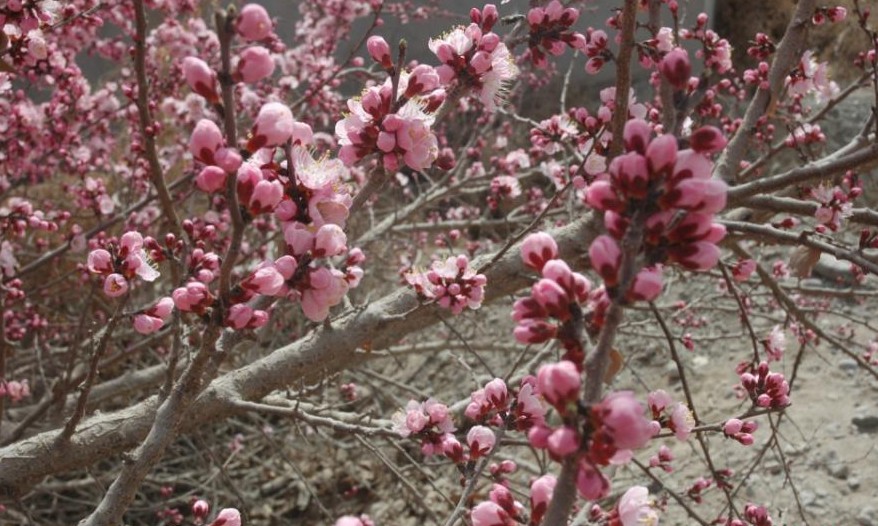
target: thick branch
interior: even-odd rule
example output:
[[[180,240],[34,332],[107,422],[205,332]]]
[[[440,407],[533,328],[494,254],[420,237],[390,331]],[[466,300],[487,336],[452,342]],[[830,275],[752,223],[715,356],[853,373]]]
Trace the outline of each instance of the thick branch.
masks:
[[[800,0],[796,10],[777,49],[768,77],[769,89],[758,89],[748,107],[741,124],[717,162],[715,173],[718,178],[728,181],[735,179],[737,170],[747,151],[749,138],[757,121],[768,109],[772,102],[778,99],[785,84],[785,79],[801,56],[806,39],[808,27],[815,8],[815,0]]]
[[[277,389],[314,383],[325,377],[356,366],[369,358],[369,352],[357,352],[358,348],[382,349],[415,332],[421,331],[437,322],[435,305],[422,306],[414,292],[407,288],[402,288],[360,309],[350,309],[328,325],[321,326],[299,340],[276,350],[266,357],[217,379],[196,399],[179,428],[180,432],[192,431],[235,413],[233,400],[258,400]],[[84,421],[64,447],[55,446],[54,440],[60,431],[49,431],[0,449],[0,498],[9,498],[22,494],[45,476],[79,469],[126,451],[140,443],[148,434],[156,409],[156,396],[134,406],[115,412],[97,415]],[[512,250],[487,271],[486,302],[506,297],[530,283],[517,250]],[[553,233],[565,260],[583,266],[582,253],[597,233],[589,217],[585,217]],[[491,258],[474,261],[475,267]]]

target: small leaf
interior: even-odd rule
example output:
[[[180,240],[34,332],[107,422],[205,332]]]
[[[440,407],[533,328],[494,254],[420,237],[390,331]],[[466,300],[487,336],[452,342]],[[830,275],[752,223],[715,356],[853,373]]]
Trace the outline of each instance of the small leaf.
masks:
[[[792,275],[799,278],[806,278],[810,276],[814,268],[820,259],[821,251],[818,249],[800,245],[793,250],[790,256],[789,267]]]

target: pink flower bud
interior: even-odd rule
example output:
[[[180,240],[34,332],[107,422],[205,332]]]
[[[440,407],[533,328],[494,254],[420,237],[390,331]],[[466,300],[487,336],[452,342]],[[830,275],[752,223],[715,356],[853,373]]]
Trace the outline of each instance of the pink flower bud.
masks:
[[[256,270],[241,283],[241,287],[255,293],[269,296],[273,296],[277,294],[283,286],[285,282],[284,276],[273,266],[265,266]]]
[[[719,129],[713,126],[704,126],[692,132],[689,138],[690,146],[694,151],[701,153],[711,153],[719,151],[723,149],[728,142]]]
[[[741,420],[734,418],[728,420],[723,426],[723,431],[725,435],[730,436],[735,435],[741,431],[743,424]]]
[[[239,152],[232,148],[223,147],[218,149],[214,154],[214,160],[217,166],[229,173],[235,173],[241,165],[243,160]]]
[[[209,505],[206,501],[202,499],[198,499],[193,503],[191,507],[193,515],[198,519],[204,519],[208,515],[209,511]]]
[[[600,403],[597,409],[602,417],[602,423],[614,440],[614,445],[620,449],[638,449],[644,446],[652,436],[653,431],[649,419],[645,418],[643,407],[631,391],[616,391],[605,397]]]
[[[581,375],[573,362],[565,360],[556,363],[544,365],[539,369],[537,376],[537,388],[539,393],[552,405],[560,408],[575,401],[578,397],[581,385]]]
[[[550,234],[543,232],[537,232],[526,237],[521,246],[521,253],[522,259],[526,265],[540,272],[544,265],[550,260],[558,257],[558,249],[557,244]]]
[[[260,148],[278,146],[291,139],[294,129],[294,121],[291,110],[285,105],[277,102],[271,102],[262,106],[256,118],[252,132],[252,136],[247,144],[247,151],[254,152]]]
[[[566,292],[563,287],[553,280],[547,279],[541,279],[532,286],[531,294],[534,299],[553,316],[562,320],[569,319],[569,306],[571,299]]]
[[[677,138],[669,134],[657,138],[651,142],[647,148],[646,155],[651,176],[654,180],[659,177],[668,176],[673,168],[675,163],[678,149],[677,146]]]
[[[493,449],[496,439],[494,432],[490,428],[483,426],[475,426],[467,433],[467,443],[470,449],[470,455],[471,459],[475,459],[485,455]]]
[[[214,154],[219,148],[223,146],[223,136],[218,126],[212,121],[205,119],[201,119],[197,124],[191,135],[189,146],[191,152],[195,158],[207,164],[213,164],[214,158]]]
[[[285,255],[275,261],[275,267],[286,281],[292,278],[297,268],[297,261],[293,256]]]
[[[313,255],[316,257],[333,257],[342,254],[346,249],[346,235],[339,225],[331,224],[326,224],[321,227],[315,235]]]
[[[263,40],[271,34],[273,26],[270,16],[262,6],[257,4],[247,4],[241,10],[237,20],[236,27],[237,32],[246,40],[251,41]]]
[[[566,456],[576,451],[579,446],[579,439],[576,432],[571,428],[566,426],[562,426],[553,431],[547,440],[547,447],[550,453],[556,457],[561,458]]]
[[[504,408],[508,402],[508,392],[506,384],[501,378],[496,378],[485,385],[484,392],[485,397],[491,404],[497,408]]]
[[[621,264],[622,254],[617,242],[612,237],[605,235],[600,235],[592,243],[589,249],[589,256],[592,266],[604,280],[607,287],[611,287],[617,284],[619,268]]]
[[[237,64],[237,73],[243,82],[250,83],[254,83],[270,76],[274,71],[275,67],[275,63],[268,49],[261,46],[252,46],[242,51],[239,56],[239,60]]]
[[[683,89],[687,86],[692,70],[691,64],[689,60],[688,53],[682,48],[677,47],[668,52],[662,60],[660,66],[660,70],[662,74],[672,86],[679,90]]]
[[[230,307],[226,317],[226,325],[234,329],[239,330],[247,327],[253,315],[253,309],[245,303],[238,303]]]
[[[599,210],[608,211],[614,211],[618,212],[624,210],[624,204],[609,181],[599,180],[589,185],[586,194],[585,200],[587,204]]]
[[[394,68],[389,45],[384,38],[373,34],[367,41],[366,45],[369,53],[373,60],[382,66],[383,68],[388,70]]]
[[[240,512],[234,508],[227,508],[220,511],[216,518],[209,526],[241,526],[241,519]]]
[[[134,316],[133,323],[134,328],[138,333],[146,335],[158,331],[164,325],[164,321],[162,319],[144,314],[138,314]]]
[[[531,524],[540,524],[545,513],[552,498],[557,479],[552,475],[543,475],[537,479],[531,484],[530,491],[531,513]]]
[[[215,72],[210,68],[206,62],[196,57],[187,57],[183,60],[182,67],[183,75],[188,85],[193,91],[206,99],[212,104],[218,103],[220,99],[217,90],[217,77]]]
[[[714,267],[717,263],[721,255],[720,249],[715,245],[708,242],[701,241],[699,242],[673,247],[669,249],[668,253],[671,260],[676,262],[685,268],[692,270],[707,270]]]
[[[254,188],[252,196],[249,203],[250,210],[254,215],[262,213],[271,213],[283,198],[283,186],[281,182],[277,180],[273,181],[261,180]]]
[[[222,191],[225,187],[227,172],[219,167],[213,165],[204,167],[196,177],[195,181],[198,188],[203,191],[210,193]]]
[[[507,512],[499,505],[491,501],[484,501],[475,506],[472,510],[470,515],[473,526],[504,526],[510,523],[510,519]]]
[[[660,265],[655,265],[657,266],[644,268],[636,275],[628,294],[629,299],[643,301],[652,301],[656,299],[662,291],[663,279],[662,269]]]
[[[652,132],[651,128],[647,122],[641,119],[633,119],[626,122],[623,133],[623,137],[626,150],[636,152],[642,155],[646,154],[647,146],[650,142],[650,137]]]
[[[576,480],[577,489],[580,495],[585,499],[591,501],[596,501],[608,496],[610,489],[610,481],[599,471],[586,462],[580,462]]]

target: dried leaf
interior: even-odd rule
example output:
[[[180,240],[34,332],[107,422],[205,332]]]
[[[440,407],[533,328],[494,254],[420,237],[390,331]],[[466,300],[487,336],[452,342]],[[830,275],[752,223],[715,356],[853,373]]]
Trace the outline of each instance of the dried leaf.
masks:
[[[821,251],[814,248],[800,245],[795,248],[790,255],[789,267],[792,275],[799,278],[806,278],[810,276],[814,268],[820,259]]]
[[[609,357],[610,361],[604,377],[604,383],[608,385],[612,382],[615,377],[621,370],[624,364],[624,357],[617,349],[613,348],[610,350]]]

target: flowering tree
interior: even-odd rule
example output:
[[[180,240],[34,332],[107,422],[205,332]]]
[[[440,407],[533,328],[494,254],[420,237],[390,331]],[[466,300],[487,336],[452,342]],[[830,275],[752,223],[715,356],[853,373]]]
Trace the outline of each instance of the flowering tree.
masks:
[[[449,525],[657,524],[663,514],[688,524],[771,525],[774,502],[740,493],[769,453],[783,460],[777,480],[788,483],[801,520],[809,521],[787,461],[781,424],[796,401],[798,368],[807,356],[828,345],[878,379],[878,338],[866,315],[854,313],[840,323],[822,314],[852,299],[866,304],[874,295],[863,283],[877,270],[878,220],[861,183],[878,160],[876,109],[863,117],[862,131],[832,151],[819,124],[851,94],[872,89],[878,105],[878,36],[866,5],[828,6],[800,0],[781,40],[755,34],[748,50],[754,65],[733,64],[731,44],[710,28],[710,19],[675,0],[625,0],[606,13],[579,0],[478,5],[462,20],[438,3],[316,0],[273,14],[257,3],[220,8],[196,1],[0,0],[0,208],[3,315],[0,324],[0,510],[4,523],[289,524],[294,513],[262,506],[284,472],[298,475],[306,520],[346,526],[394,523],[394,512],[365,514],[400,486],[424,520]],[[393,482],[368,490],[351,469],[342,491],[316,487],[297,464],[316,440],[368,453]],[[809,36],[835,23],[863,34],[858,79],[841,89],[809,45]],[[716,386],[701,385],[687,364],[716,339],[733,363],[714,362],[735,404],[709,408]],[[415,18],[448,26],[420,44],[430,55],[411,61],[408,43],[387,40],[383,21]],[[579,101],[568,95],[575,78],[612,69],[614,84]],[[845,263],[842,289],[807,280],[825,254]],[[95,87],[79,67],[83,51],[115,64]],[[656,344],[680,383],[662,386],[649,366]],[[291,42],[275,33],[295,10],[298,16]],[[716,449],[752,450],[735,466]],[[648,86],[635,92],[631,73],[648,76]],[[725,311],[726,321],[713,333],[704,329]],[[350,467],[340,460],[326,469],[343,473]]]

